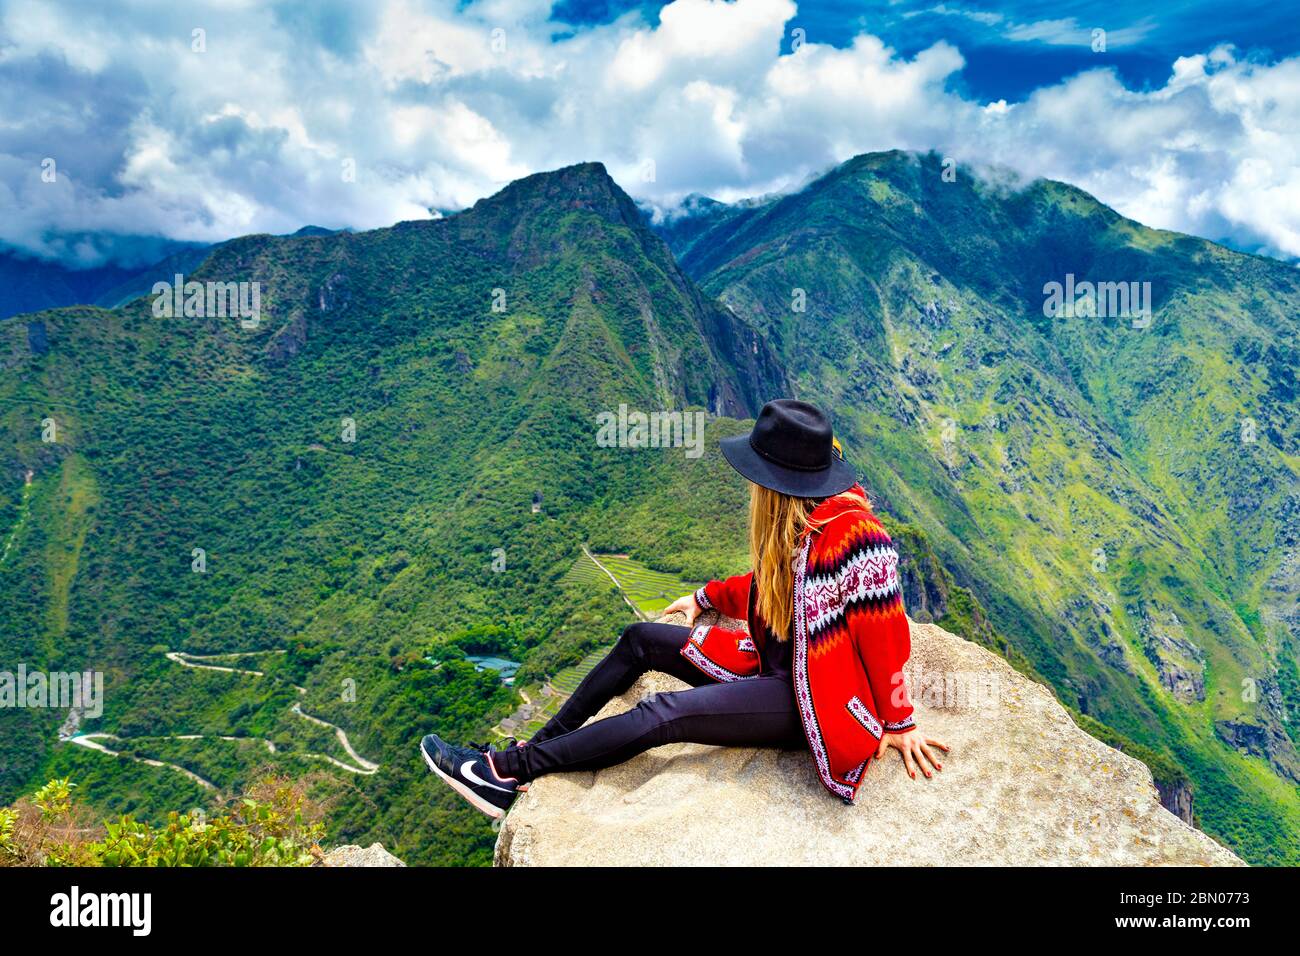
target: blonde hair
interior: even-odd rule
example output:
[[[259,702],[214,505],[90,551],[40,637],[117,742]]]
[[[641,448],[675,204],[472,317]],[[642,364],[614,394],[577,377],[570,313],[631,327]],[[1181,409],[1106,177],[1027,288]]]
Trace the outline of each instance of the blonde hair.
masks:
[[[810,516],[823,499],[802,498],[788,495],[751,483],[750,518],[750,555],[754,574],[757,613],[780,642],[790,639],[794,598],[793,563],[803,537],[811,528]],[[869,500],[856,492],[845,492],[839,495],[869,510]]]

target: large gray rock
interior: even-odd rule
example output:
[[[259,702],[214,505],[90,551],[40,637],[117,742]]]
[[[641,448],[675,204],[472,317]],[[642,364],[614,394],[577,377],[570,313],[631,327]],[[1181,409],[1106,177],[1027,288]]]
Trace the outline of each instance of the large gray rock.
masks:
[[[405,863],[384,849],[382,845],[376,842],[366,849],[356,845],[344,845],[329,851],[324,858],[324,865],[331,867],[406,867]]]
[[[869,768],[854,807],[833,798],[819,784],[808,752],[671,745],[602,771],[554,775],[537,780],[508,813],[498,838],[495,861],[498,866],[683,865],[1242,865],[1233,854],[1162,807],[1148,768],[1081,731],[1047,689],[1014,671],[1001,658],[934,625],[913,623],[908,679],[923,733],[945,740],[952,748],[935,777],[910,779],[893,751],[889,760]],[[682,688],[673,678],[649,674],[600,716],[629,708],[648,693]]]

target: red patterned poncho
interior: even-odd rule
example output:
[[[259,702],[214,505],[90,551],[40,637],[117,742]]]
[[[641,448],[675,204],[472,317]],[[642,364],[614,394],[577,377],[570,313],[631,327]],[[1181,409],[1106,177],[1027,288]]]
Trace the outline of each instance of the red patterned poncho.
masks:
[[[897,552],[876,515],[845,496],[835,496],[821,503],[811,514],[810,527],[795,558],[793,625],[794,691],[803,726],[822,783],[834,794],[852,803],[868,759],[876,752],[882,733],[903,731],[915,725],[901,669],[910,655],[910,634],[899,583]],[[758,674],[758,652],[748,634],[703,624],[694,629],[681,653],[716,680],[741,680]],[[702,609],[715,609],[730,617],[747,620],[750,635],[767,632],[752,610],[753,572],[702,586],[694,597]],[[862,495],[860,485],[849,490]]]

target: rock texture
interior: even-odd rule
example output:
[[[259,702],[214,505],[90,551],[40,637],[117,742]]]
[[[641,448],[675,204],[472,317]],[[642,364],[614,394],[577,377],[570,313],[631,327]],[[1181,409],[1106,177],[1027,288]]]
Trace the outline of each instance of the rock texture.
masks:
[[[510,810],[498,838],[495,861],[498,866],[585,865],[1242,865],[1236,856],[1162,807],[1148,768],[1081,731],[1047,689],[1012,670],[1001,658],[934,625],[912,623],[913,652],[907,675],[923,731],[950,744],[941,774],[911,780],[895,755],[868,770],[855,807],[831,798],[817,782],[809,753],[671,745],[604,771],[555,775],[537,780]],[[674,679],[653,673],[605,709],[605,714],[628,708],[649,693],[682,687]]]
[[[406,867],[405,863],[384,849],[382,845],[376,842],[366,849],[356,845],[344,845],[329,851],[324,858],[324,865],[331,867]]]

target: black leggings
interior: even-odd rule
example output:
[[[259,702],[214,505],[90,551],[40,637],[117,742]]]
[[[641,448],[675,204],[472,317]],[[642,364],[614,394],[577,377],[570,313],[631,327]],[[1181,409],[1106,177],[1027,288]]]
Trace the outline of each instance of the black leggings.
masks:
[[[600,769],[620,763],[653,747],[678,741],[727,746],[799,748],[805,744],[789,678],[781,676],[760,676],[727,683],[715,682],[679,654],[690,633],[688,627],[640,622],[626,628],[613,650],[591,671],[556,715],[525,745],[493,753],[492,758],[498,774],[525,782],[553,772]],[[694,686],[687,690],[654,694],[627,712],[582,726],[612,698],[626,692],[641,675],[652,670],[670,674]]]

